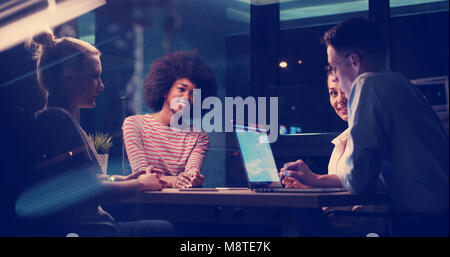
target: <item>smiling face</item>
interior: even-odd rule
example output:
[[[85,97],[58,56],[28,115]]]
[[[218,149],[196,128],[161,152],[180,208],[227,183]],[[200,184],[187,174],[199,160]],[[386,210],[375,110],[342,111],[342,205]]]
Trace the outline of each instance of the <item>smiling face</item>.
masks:
[[[333,107],[339,117],[345,121],[348,121],[347,104],[347,99],[345,93],[341,90],[339,86],[339,82],[336,76],[330,75],[328,77],[328,88],[331,106]]]
[[[182,107],[182,100],[180,105],[175,103],[180,103],[179,99],[180,100],[183,98],[189,101],[190,106],[192,106],[193,102],[193,91],[196,87],[189,79],[185,78],[180,78],[182,79],[177,79],[172,85],[165,99],[164,106],[166,106],[162,108],[169,108],[172,112],[176,112],[180,110]],[[176,101],[177,102],[172,102],[172,101]]]
[[[101,76],[102,68],[99,56],[91,56],[82,61],[83,65],[79,74],[74,74],[72,78],[71,89],[72,94],[73,98],[72,105],[73,105],[79,108],[94,108],[96,104],[96,96],[105,89],[102,81],[100,77]]]

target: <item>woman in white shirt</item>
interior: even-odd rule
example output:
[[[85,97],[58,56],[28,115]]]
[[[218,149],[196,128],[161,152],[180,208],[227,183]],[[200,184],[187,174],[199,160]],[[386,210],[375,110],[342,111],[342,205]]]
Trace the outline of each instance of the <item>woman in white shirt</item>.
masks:
[[[345,163],[351,153],[351,151],[347,144],[349,133],[348,128],[331,141],[335,146],[330,158],[328,168],[328,174],[317,174],[311,171],[307,164],[301,159],[294,162],[286,163],[280,172],[280,177],[284,176],[282,183],[288,188],[326,187],[343,187],[341,181],[346,177]],[[376,205],[355,205],[357,206],[329,207],[323,207],[324,211],[330,213],[329,217],[332,224],[336,227],[344,228],[347,235],[365,235],[369,233],[375,233],[382,234],[386,233],[387,223],[385,218],[349,216],[337,216],[330,214],[336,211],[367,212],[371,212],[384,213],[388,212],[388,206]],[[348,121],[347,104],[347,98],[343,91],[340,89],[337,77],[330,74],[327,82],[330,100],[331,105],[342,120]]]
[[[289,188],[312,187],[343,187],[340,178],[345,177],[344,170],[339,168],[345,164],[346,157],[351,153],[346,149],[348,134],[348,128],[331,141],[335,146],[329,161],[328,170],[328,174],[320,175],[312,172],[306,164],[300,159],[295,162],[286,163],[280,172],[280,176],[285,176],[282,181],[285,186]],[[329,93],[330,103],[339,117],[345,121],[348,119],[347,106],[347,98],[339,87],[337,77],[329,74],[327,84]]]

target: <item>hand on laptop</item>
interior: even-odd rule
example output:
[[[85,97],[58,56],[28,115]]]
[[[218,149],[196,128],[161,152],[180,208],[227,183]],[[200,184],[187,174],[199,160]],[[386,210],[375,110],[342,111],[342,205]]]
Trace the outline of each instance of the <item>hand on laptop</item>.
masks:
[[[285,188],[300,188],[302,189],[307,188],[311,188],[310,186],[306,185],[303,184],[296,179],[292,177],[284,177],[281,182],[282,182],[283,185],[285,185]],[[281,173],[280,171],[280,175],[281,177]]]
[[[296,180],[296,181],[304,186],[306,185],[309,186],[314,187],[318,176],[317,174],[313,173],[303,160],[300,159],[294,162],[292,162],[286,163],[282,169],[280,171],[280,177],[283,177],[292,179],[292,178]],[[288,182],[292,180],[286,180],[286,184],[287,183],[291,184],[295,182]]]

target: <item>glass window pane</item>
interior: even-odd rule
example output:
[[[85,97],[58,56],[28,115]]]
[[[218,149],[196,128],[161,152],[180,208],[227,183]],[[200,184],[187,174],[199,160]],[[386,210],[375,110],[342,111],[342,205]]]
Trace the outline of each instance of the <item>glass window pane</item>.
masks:
[[[332,24],[336,24],[343,20],[352,17],[361,16],[368,17],[368,0],[349,0],[345,1],[329,0],[317,0],[313,1],[297,0],[292,0],[290,1],[284,1],[280,3],[280,25],[281,29],[286,29],[296,27],[306,27],[327,25]]]
[[[448,11],[448,0],[390,0],[390,13],[391,17],[397,17],[401,16],[414,15],[437,12]]]

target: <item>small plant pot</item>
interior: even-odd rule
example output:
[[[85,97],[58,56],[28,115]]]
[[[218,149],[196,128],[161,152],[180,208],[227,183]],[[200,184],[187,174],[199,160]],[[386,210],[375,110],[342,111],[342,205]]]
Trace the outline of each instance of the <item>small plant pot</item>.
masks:
[[[107,173],[108,160],[109,154],[99,154],[99,163],[101,167],[102,171],[102,172],[105,176]]]

